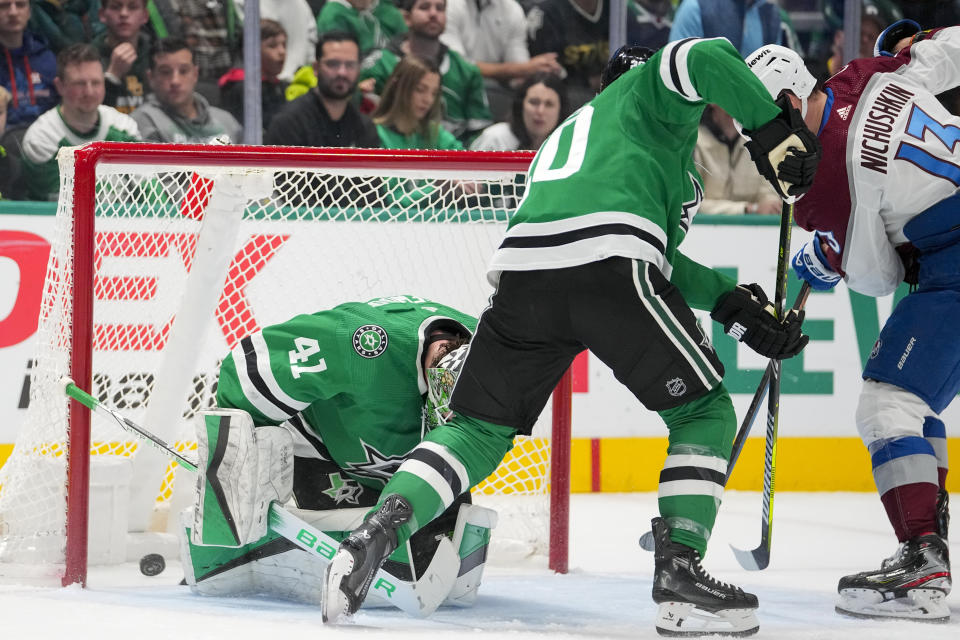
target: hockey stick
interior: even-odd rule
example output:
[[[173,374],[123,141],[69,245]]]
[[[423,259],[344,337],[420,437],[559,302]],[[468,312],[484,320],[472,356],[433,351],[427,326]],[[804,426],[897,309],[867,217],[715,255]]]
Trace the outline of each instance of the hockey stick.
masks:
[[[772,359],[768,364],[741,423],[733,444],[725,478],[724,487],[728,484],[735,465],[744,446],[764,397],[766,397],[772,372]],[[802,310],[806,304],[811,288],[808,282],[804,282],[792,308],[797,311]],[[648,531],[641,536],[639,544],[642,549],[651,552],[655,551],[655,544],[652,532]]]
[[[767,406],[767,421],[765,439],[764,476],[761,522],[761,541],[757,548],[747,551],[731,546],[737,561],[746,570],[763,570],[769,565],[772,540],[774,484],[775,478],[781,378],[781,361],[772,359],[769,367],[771,372]],[[791,204],[784,203],[782,207],[774,302],[775,311],[777,318],[783,318],[786,293],[788,265],[793,216],[793,208]]]
[[[773,366],[774,360],[770,360],[766,368],[739,430],[734,441],[726,475],[725,486],[729,481],[730,477],[751,429],[760,405],[767,392],[773,372]],[[806,304],[811,288],[809,283],[804,281],[792,308],[795,312],[802,310]]]
[[[370,592],[411,615],[424,618],[436,610],[450,591],[457,572],[440,572],[439,566],[453,566],[459,568],[459,557],[452,545],[440,544],[431,563],[415,583],[398,579],[382,569],[375,576]],[[304,550],[318,557],[326,564],[332,559],[339,545],[338,541],[294,515],[275,501],[270,505],[269,526],[272,531]],[[176,451],[161,439],[104,404],[78,387],[68,377],[61,379],[65,394],[101,417],[112,419],[121,427],[166,454],[182,467],[193,472],[197,472],[197,464]]]

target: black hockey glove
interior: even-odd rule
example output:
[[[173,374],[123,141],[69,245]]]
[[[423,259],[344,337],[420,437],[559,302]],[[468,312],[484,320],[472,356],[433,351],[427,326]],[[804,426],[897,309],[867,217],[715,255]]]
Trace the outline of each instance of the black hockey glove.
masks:
[[[819,140],[805,125],[799,111],[791,106],[788,98],[784,95],[775,101],[782,111],[776,118],[752,131],[743,130],[751,139],[745,145],[757,167],[758,171],[774,188],[782,199],[792,202],[793,197],[806,193],[812,186],[815,173],[822,154],[822,150]]]
[[[782,360],[795,356],[805,347],[809,338],[800,331],[805,312],[790,310],[782,323],[775,318],[773,305],[769,303],[761,287],[757,284],[740,285],[733,291],[723,296],[711,313],[711,318],[721,324],[728,335],[746,344],[760,355],[770,358]]]

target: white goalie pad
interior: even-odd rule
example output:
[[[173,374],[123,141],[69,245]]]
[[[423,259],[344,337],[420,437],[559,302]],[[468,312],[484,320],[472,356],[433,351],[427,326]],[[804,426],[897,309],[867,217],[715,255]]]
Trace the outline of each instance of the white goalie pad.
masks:
[[[472,606],[475,602],[486,562],[492,530],[497,526],[497,511],[477,505],[465,504],[460,507],[453,535],[453,545],[458,553],[460,565],[457,579],[444,603],[459,606]]]
[[[249,414],[245,411],[232,409],[216,409],[203,412],[198,432],[198,453],[197,496],[192,527],[192,539],[195,544],[230,547],[239,547],[257,541],[266,534],[268,527],[268,512],[271,501],[286,502],[292,494],[293,478],[293,442],[290,433],[283,427],[255,427]]]
[[[195,566],[204,564],[193,560],[187,533],[195,521],[194,506],[181,513],[180,539],[182,563],[187,583],[195,593],[210,596],[239,596],[262,595],[319,606],[326,559],[306,553],[299,549],[270,548],[269,543],[259,546],[244,559],[226,559],[221,566],[205,565],[199,570],[205,575],[196,575]],[[497,515],[495,511],[474,505],[461,505],[452,539],[440,539],[429,572],[455,576],[444,588],[448,590],[444,605],[471,606],[476,599],[484,568],[490,532],[496,525]],[[361,508],[326,511],[311,511],[290,508],[291,512],[319,529],[329,532],[347,532],[359,526],[369,509]],[[371,591],[363,606],[369,608],[391,606],[389,602]]]

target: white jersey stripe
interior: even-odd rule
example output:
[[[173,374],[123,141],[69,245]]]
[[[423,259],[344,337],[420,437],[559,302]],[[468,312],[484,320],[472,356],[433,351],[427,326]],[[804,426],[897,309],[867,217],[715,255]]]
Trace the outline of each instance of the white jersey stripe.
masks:
[[[242,344],[238,342],[231,352],[239,382],[244,395],[251,405],[268,418],[281,421],[287,420],[290,416],[264,397],[256,388],[248,375],[246,357]]]
[[[437,494],[441,500],[445,509],[453,503],[454,498],[451,487],[437,471],[429,465],[421,461],[412,459],[408,459],[402,463],[397,472],[406,472],[418,477],[428,484]]]
[[[273,374],[270,364],[270,352],[263,337],[262,332],[258,331],[250,336],[252,344],[253,344],[257,355],[257,369],[262,379],[276,399],[299,412],[308,407],[310,403],[297,400],[291,397],[283,391]]]
[[[687,66],[687,56],[691,47],[703,40],[694,38],[670,42],[662,50],[659,71],[661,80],[666,88],[678,94],[688,101],[694,102],[702,100],[701,96],[697,93],[690,78]]]
[[[683,496],[707,495],[717,499],[721,498],[724,490],[723,486],[711,481],[703,480],[674,480],[659,484],[658,493],[659,498]]]
[[[471,485],[467,471],[462,463],[451,451],[441,444],[429,441],[423,441],[416,448],[429,450],[442,458],[451,468],[458,477],[463,490],[467,490]]]
[[[653,236],[666,247],[667,239],[665,231],[653,221],[630,212],[614,211],[600,211],[587,214],[552,221],[519,223],[509,229],[505,235],[507,237],[530,236],[542,236],[558,234],[590,227],[612,224],[622,224],[631,226],[648,233]]]
[[[698,467],[705,468],[725,474],[729,463],[724,459],[712,456],[707,456],[691,454],[677,454],[675,455],[668,455],[663,466],[665,468],[688,467]]]

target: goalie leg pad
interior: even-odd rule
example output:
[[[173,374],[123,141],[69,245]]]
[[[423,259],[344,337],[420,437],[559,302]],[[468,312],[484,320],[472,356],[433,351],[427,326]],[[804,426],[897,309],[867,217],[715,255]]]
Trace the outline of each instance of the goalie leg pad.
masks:
[[[320,605],[320,589],[325,562],[320,558],[305,553],[290,542],[271,533],[256,542],[236,549],[216,546],[194,545],[190,539],[190,527],[193,521],[192,508],[182,513],[180,533],[181,556],[186,582],[194,593],[205,596],[234,597],[261,595],[313,605]]]
[[[444,604],[460,606],[470,606],[475,603],[486,562],[492,530],[497,526],[497,511],[476,505],[465,504],[460,507],[453,535],[453,547],[457,549],[460,560],[460,566],[457,578]]]
[[[203,412],[203,421],[198,431],[199,472],[197,476],[197,505],[192,530],[193,544],[232,547],[240,547],[262,539],[267,532],[269,507],[272,501],[286,502],[292,493],[293,469],[293,447],[291,434],[283,427],[255,427],[249,414],[242,410],[218,409]]]

